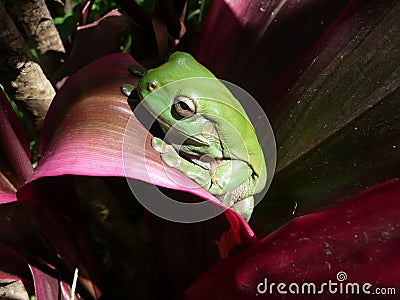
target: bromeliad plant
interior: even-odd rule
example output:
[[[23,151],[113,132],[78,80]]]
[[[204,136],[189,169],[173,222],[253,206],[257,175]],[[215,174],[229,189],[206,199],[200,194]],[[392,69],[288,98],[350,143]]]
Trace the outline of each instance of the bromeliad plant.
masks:
[[[90,0],[84,3],[79,24],[71,37],[65,62],[53,71],[46,71],[57,91],[41,130],[36,166],[32,169],[28,140],[5,95],[1,94],[0,163],[1,263],[2,277],[22,279],[26,290],[38,299],[68,299],[74,288],[73,271],[78,270],[77,297],[81,299],[237,299],[282,298],[280,291],[269,283],[284,283],[285,298],[311,298],[288,289],[290,284],[335,282],[369,284],[371,294],[377,288],[393,288],[400,292],[400,271],[398,248],[400,244],[400,184],[398,180],[400,163],[399,38],[399,4],[395,1],[228,1],[212,1],[201,34],[193,18],[204,18],[207,5],[196,10],[189,0],[186,16],[184,3],[179,1],[146,1],[145,9],[133,1],[117,1],[122,11],[112,11],[99,20],[89,23]],[[160,64],[169,53],[178,49],[193,53],[199,61],[220,77],[240,85],[254,96],[269,116],[276,135],[278,155],[276,175],[266,197],[255,209],[249,224],[230,209],[213,219],[196,224],[180,224],[164,220],[143,210],[127,186],[124,176],[141,181],[151,173],[165,194],[182,201],[193,202],[205,199],[217,203],[207,191],[181,188],[188,178],[177,170],[171,169],[168,177],[164,176],[160,155],[150,145],[151,135],[136,118],[120,88],[125,83],[137,84],[138,77],[128,72],[131,64],[149,68]],[[329,299],[343,296],[324,290],[317,299]],[[12,84],[2,77],[2,84],[10,96]],[[120,54],[122,44],[130,54]],[[26,112],[23,118],[25,125],[30,117]],[[349,299],[355,299],[361,295],[345,295]],[[133,167],[125,171],[124,161]],[[143,163],[143,156],[148,160],[147,170]]]

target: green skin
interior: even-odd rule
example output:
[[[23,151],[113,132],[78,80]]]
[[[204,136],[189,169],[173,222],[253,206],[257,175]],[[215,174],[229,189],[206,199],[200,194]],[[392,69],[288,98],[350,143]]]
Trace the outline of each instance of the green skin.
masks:
[[[266,183],[267,173],[264,156],[254,129],[247,115],[239,102],[223,84],[207,69],[200,64],[189,54],[175,51],[170,57],[167,62],[157,68],[148,71],[138,84],[137,91],[146,109],[154,115],[166,134],[167,143],[155,136],[152,140],[152,147],[160,153],[163,161],[169,166],[179,170],[194,180],[222,201],[226,206],[231,207],[249,221],[254,205],[253,195],[262,191]]]

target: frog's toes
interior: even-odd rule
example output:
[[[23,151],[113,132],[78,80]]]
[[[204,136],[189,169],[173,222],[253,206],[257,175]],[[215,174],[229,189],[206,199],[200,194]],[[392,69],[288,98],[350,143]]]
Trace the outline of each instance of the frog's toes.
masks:
[[[160,153],[164,153],[167,145],[165,143],[163,140],[157,137],[153,137],[151,141],[151,144],[154,149],[158,152]]]
[[[251,196],[247,198],[239,201],[234,204],[232,208],[234,210],[237,212],[248,222],[252,214],[254,206],[254,200],[253,196]]]
[[[161,139],[156,137],[153,137],[151,142],[152,146],[155,150],[161,154],[161,157],[164,163],[171,167],[179,168],[179,163],[180,165],[181,158],[179,155],[172,146],[166,143]]]
[[[134,85],[128,84],[123,84],[121,87],[121,91],[125,96],[129,97],[131,96],[133,91],[136,89]]]
[[[132,74],[143,77],[147,72],[147,70],[146,69],[136,65],[131,65],[129,68],[129,70]]]
[[[182,158],[177,154],[175,150],[171,147],[173,149],[168,149],[161,155],[163,162],[167,164],[169,166],[177,169],[180,170],[181,168],[180,166]]]

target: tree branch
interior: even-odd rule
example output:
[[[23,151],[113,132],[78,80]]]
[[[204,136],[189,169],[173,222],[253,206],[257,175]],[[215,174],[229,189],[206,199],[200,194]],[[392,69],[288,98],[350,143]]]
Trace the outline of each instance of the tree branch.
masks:
[[[7,93],[16,100],[18,105],[22,103],[24,108],[31,113],[34,117],[36,129],[40,130],[45,116],[55,93],[54,89],[44,74],[40,66],[36,61],[26,43],[10,17],[0,1],[0,28],[3,28],[0,32],[0,81]]]
[[[7,8],[11,14],[11,17],[17,22],[22,25],[27,36],[35,42],[35,47],[39,55],[40,63],[45,72],[50,76],[61,65],[65,57],[65,50],[59,33],[55,26],[51,15],[44,0],[15,0],[13,1],[9,1]]]

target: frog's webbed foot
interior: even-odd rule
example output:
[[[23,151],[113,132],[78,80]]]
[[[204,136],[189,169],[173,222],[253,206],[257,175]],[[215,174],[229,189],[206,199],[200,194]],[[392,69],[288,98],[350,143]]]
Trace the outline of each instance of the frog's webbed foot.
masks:
[[[209,171],[187,160],[180,156],[173,146],[166,143],[159,138],[153,136],[152,142],[152,146],[155,150],[161,154],[162,161],[169,166],[178,170],[184,173],[185,175],[194,180],[200,185],[205,188],[208,189],[210,185],[211,179]]]
[[[137,92],[137,90],[135,86],[130,84],[123,84],[121,87],[121,91],[124,95],[128,97],[128,103],[130,107],[134,110],[137,105],[138,105],[140,101],[139,96]]]
[[[212,185],[210,189],[210,192],[215,195],[220,195],[225,194],[236,189],[244,184],[249,176],[251,175],[252,171],[246,162],[238,160],[224,160],[215,165],[215,169],[212,165],[210,170],[212,181]]]
[[[121,91],[124,95],[128,97],[128,102],[131,107],[135,107],[139,102],[140,101],[136,86],[131,84],[123,84],[121,87]],[[129,67],[129,71],[134,75],[141,77],[143,77],[147,72],[148,71],[144,68],[133,64]]]
[[[121,91],[125,96],[130,97],[132,94],[133,96],[133,91],[136,91],[136,87],[134,85],[128,84],[123,84],[121,87]]]
[[[169,166],[177,169],[182,171],[180,165],[183,158],[179,156],[177,152],[173,147],[173,146],[166,143],[161,139],[154,136],[151,142],[154,149],[161,154],[162,161],[168,165]]]
[[[225,205],[233,210],[239,214],[248,222],[252,214],[254,206],[254,197],[252,196],[249,197],[244,199],[242,199],[236,194],[240,193],[240,188],[237,190],[231,191],[225,194],[218,197]]]
[[[168,147],[167,146],[173,147],[172,146],[165,143],[162,139],[155,137],[153,137],[151,141],[151,144],[154,149],[158,152],[162,154],[166,151],[164,150]]]
[[[254,198],[255,197],[251,196],[247,198],[236,202],[231,208],[238,213],[248,222],[252,214],[254,206]]]

